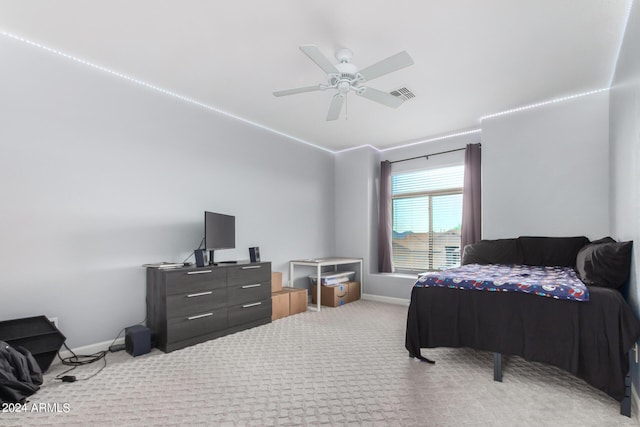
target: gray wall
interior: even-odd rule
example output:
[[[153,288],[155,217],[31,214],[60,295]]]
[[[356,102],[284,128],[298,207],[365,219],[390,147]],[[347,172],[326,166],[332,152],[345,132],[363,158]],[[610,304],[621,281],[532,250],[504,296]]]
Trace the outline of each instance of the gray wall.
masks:
[[[594,94],[484,120],[482,124],[483,238],[489,239],[513,237],[519,235],[564,236],[584,235],[593,239],[604,237],[609,233],[608,193],[609,189],[608,138],[608,91]]]
[[[200,243],[204,209],[237,216],[237,250],[221,251],[218,259],[245,259],[248,246],[260,246],[263,259],[272,261],[275,270],[286,272],[288,259],[334,255],[365,257],[365,294],[407,299],[415,278],[377,274],[378,161],[400,159],[461,147],[481,140],[478,133],[382,152],[366,147],[333,155],[157,93],[11,39],[0,39],[5,60],[0,70],[2,93],[0,100],[0,175],[3,185],[0,213],[0,257],[3,266],[0,320],[42,314],[59,317],[60,327],[75,347],[111,339],[121,328],[144,319],[144,269],[139,266],[145,262],[182,260]],[[584,234],[595,239],[609,233],[608,188],[608,97],[603,93],[483,121],[484,238],[531,234],[564,235]],[[637,204],[638,136],[638,68],[628,47],[619,64],[636,83],[618,83],[621,98],[612,99],[612,197],[611,230],[619,239],[638,234]],[[422,159],[397,165],[404,169],[414,168]],[[447,162],[450,155],[432,158],[429,162]],[[502,208],[512,209],[506,217]]]
[[[336,256],[364,258],[363,268],[366,273],[370,272],[377,267],[377,241],[371,234],[371,228],[377,226],[377,210],[378,190],[375,180],[375,169],[379,161],[378,152],[370,147],[363,147],[358,149],[335,154],[335,228]]]
[[[0,180],[3,186],[0,207],[0,259],[2,264],[0,308],[0,320],[38,315],[57,316],[70,346],[77,347],[112,339],[121,328],[145,319],[145,273],[140,264],[159,261],[181,261],[197,247],[203,235],[203,211],[210,210],[237,216],[236,250],[220,251],[216,259],[248,259],[248,246],[260,246],[262,258],[273,262],[274,270],[286,272],[288,259],[332,255],[334,247],[334,211],[334,164],[333,155],[159,93],[14,40],[0,37],[0,49],[3,59],[0,69]]]
[[[364,294],[384,297],[408,299],[416,277],[409,276],[377,274],[377,240],[379,173],[380,160],[398,160],[458,148],[463,148],[466,144],[479,142],[480,135],[477,133],[381,152],[366,147],[336,154],[335,170],[336,178],[335,182],[336,194],[335,216],[336,230],[336,250],[339,256],[365,257],[365,279]],[[395,164],[394,170],[408,170],[418,168],[426,162],[443,164],[463,160],[463,153],[453,153],[434,157],[428,160],[421,159]]]
[[[640,273],[640,257],[638,249],[640,242],[640,180],[640,54],[640,6],[636,0],[632,7],[610,94],[610,153],[611,187],[610,196],[611,218],[611,233],[614,238],[625,241],[634,240],[632,259],[631,277],[628,288],[628,299],[636,315],[640,317],[640,285],[637,278]],[[636,391],[640,389],[640,373],[637,365],[632,365],[632,375]]]
[[[336,155],[336,250],[346,256],[362,256],[369,247],[370,259],[364,289],[366,294],[408,300],[415,276],[377,274],[377,194],[379,160],[397,160],[462,147],[469,143],[482,142],[483,170],[483,238],[511,237],[521,235],[537,235],[560,236],[583,235],[594,239],[609,235],[608,192],[609,188],[608,140],[608,94],[604,92],[484,120],[482,124],[482,133],[471,134],[380,153],[376,156],[364,148]],[[420,167],[426,162],[450,163],[462,160],[460,152],[427,159],[420,159],[395,165],[396,170],[407,170]],[[366,212],[368,223],[363,223],[363,212]],[[376,188],[371,192],[371,181]]]

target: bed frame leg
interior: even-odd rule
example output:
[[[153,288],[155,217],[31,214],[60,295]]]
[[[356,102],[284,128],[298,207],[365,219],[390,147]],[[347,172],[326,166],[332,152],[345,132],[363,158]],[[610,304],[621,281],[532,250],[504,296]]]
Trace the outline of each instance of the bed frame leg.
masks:
[[[625,395],[624,399],[620,402],[620,414],[631,418],[631,374],[630,369],[625,378]]]
[[[494,353],[494,381],[501,382],[502,382],[502,354],[500,353]]]

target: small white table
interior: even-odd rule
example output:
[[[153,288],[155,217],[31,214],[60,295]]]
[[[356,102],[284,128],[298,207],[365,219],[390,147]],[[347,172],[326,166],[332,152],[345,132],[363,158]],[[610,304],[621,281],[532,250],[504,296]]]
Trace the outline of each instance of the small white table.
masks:
[[[361,298],[362,296],[364,287],[363,264],[363,258],[332,257],[327,258],[304,259],[300,260],[291,260],[289,264],[289,276],[290,286],[293,286],[294,280],[294,266],[301,266],[316,267],[318,280],[317,293],[317,306],[316,310],[320,312],[321,300],[321,279],[322,267],[327,266],[334,266],[334,271],[337,271],[337,266],[347,264],[359,264],[360,268],[360,282]]]

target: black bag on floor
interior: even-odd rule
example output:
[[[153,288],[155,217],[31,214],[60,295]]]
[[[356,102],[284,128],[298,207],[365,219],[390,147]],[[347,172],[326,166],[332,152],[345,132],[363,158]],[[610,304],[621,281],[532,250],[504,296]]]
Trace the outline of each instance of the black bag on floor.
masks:
[[[18,347],[14,348],[5,342],[0,340],[0,403],[24,403],[26,399],[38,390],[43,381],[43,374],[37,362],[31,353],[26,349],[22,347]]]

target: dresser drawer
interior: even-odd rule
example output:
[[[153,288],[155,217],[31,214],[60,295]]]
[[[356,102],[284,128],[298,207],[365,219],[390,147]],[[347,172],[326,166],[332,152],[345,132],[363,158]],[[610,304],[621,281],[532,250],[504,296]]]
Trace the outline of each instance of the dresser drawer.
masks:
[[[212,268],[208,268],[181,270],[166,272],[166,291],[167,295],[178,294],[184,294],[196,292],[204,290],[220,288],[226,286],[226,269]]]
[[[227,269],[227,277],[228,285],[231,286],[243,284],[249,284],[263,282],[271,280],[271,263],[260,263],[258,264],[252,264],[235,266]]]
[[[175,342],[207,334],[216,331],[227,328],[227,310],[223,308],[218,310],[211,310],[199,313],[191,314],[188,316],[181,316],[168,319],[167,330],[167,342]]]
[[[228,289],[228,306],[232,306],[254,302],[269,298],[271,294],[271,287],[270,282],[264,282],[260,283],[254,283],[242,285],[230,286]]]
[[[185,316],[189,316],[195,313],[201,313],[206,312],[211,309],[216,309],[225,307],[227,303],[227,288],[217,288],[213,289],[198,290],[192,293],[171,295],[167,295],[167,317]]]
[[[271,300],[269,296],[269,299],[232,307],[228,308],[228,326],[231,327],[238,326],[260,320],[271,319],[272,311]]]
[[[271,262],[224,265],[200,267],[189,267],[166,270],[151,268],[147,268],[147,326],[153,330],[156,346],[166,352],[172,351],[235,332],[271,322]]]

